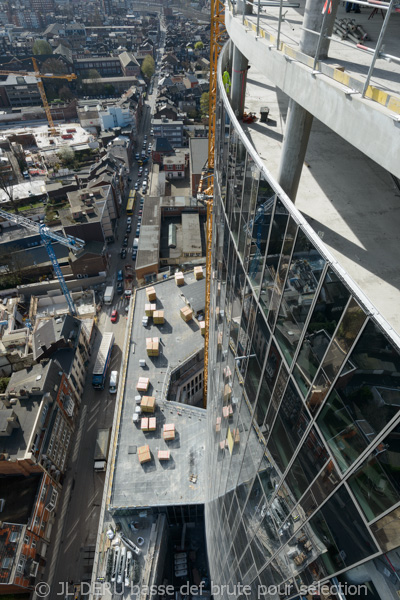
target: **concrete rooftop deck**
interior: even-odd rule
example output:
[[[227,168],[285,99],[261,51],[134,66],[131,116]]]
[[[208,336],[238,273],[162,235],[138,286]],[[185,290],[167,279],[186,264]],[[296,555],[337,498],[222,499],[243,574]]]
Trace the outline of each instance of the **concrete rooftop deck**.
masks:
[[[400,301],[400,273],[399,264],[400,191],[389,173],[318,121],[314,119],[296,202],[296,206],[319,235],[338,261],[393,328],[400,334],[400,317],[398,309]],[[288,102],[288,98],[266,78],[252,67],[248,74],[245,104],[245,110],[255,112],[259,119],[261,106],[270,106],[269,123],[262,123],[258,120],[250,125],[243,124],[243,128],[270,172],[276,178],[278,173]],[[388,152],[390,152],[390,140],[388,140]]]
[[[180,315],[180,308],[186,305],[182,297],[186,284],[195,282],[193,273],[185,273],[185,285],[178,288],[173,278],[154,285],[157,296],[156,307],[165,311],[165,325],[153,325],[151,318],[148,327],[143,327],[142,318],[145,313],[144,305],[148,302],[145,288],[139,289],[136,294],[131,335],[131,348],[128,361],[123,402],[119,427],[117,452],[113,477],[111,504],[112,508],[123,507],[136,508],[140,507],[203,503],[205,486],[203,458],[205,443],[206,412],[201,409],[163,400],[162,395],[164,383],[170,371],[199,349],[204,343],[196,320],[185,323]],[[140,376],[150,378],[150,389],[144,395],[155,396],[157,405],[155,416],[157,420],[157,431],[144,433],[140,429],[140,425],[133,424],[132,419],[135,408],[136,385]],[[146,351],[146,337],[157,337],[161,339],[159,357],[148,357]],[[139,464],[137,448],[148,443],[153,460],[143,465]],[[166,443],[162,437],[162,430],[165,423],[175,423],[176,439]],[[160,462],[157,457],[158,450],[170,450],[170,460]],[[139,366],[139,359],[146,359],[146,369]],[[188,478],[193,474],[198,477],[195,483]],[[154,416],[149,413],[143,416]]]

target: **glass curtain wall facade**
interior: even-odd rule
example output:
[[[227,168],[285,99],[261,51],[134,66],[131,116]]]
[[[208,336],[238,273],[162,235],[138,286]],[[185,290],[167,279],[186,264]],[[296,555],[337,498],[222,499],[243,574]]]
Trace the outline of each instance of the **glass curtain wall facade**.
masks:
[[[209,486],[206,513],[207,544],[213,584],[231,586],[226,590],[213,589],[215,598],[241,597],[238,583],[249,586],[251,598],[367,598],[371,600],[398,598],[400,588],[400,356],[397,339],[372,309],[270,176],[248,142],[229,105],[222,85],[220,67],[215,158],[212,281],[211,292],[208,449]],[[315,582],[342,584],[342,594],[306,595],[303,588]],[[356,597],[350,585],[366,585]]]

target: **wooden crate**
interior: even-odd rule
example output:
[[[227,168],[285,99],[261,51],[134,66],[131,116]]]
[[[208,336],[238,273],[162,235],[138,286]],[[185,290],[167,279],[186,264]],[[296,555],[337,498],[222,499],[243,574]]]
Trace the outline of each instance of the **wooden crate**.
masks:
[[[194,272],[195,278],[196,280],[200,280],[203,279],[203,268],[200,266],[196,267],[194,267]]]
[[[188,307],[186,306],[182,308],[181,307],[180,312],[181,317],[185,322],[189,322],[193,317],[193,311]]]
[[[159,340],[158,336],[153,338],[146,338],[146,349],[148,356],[158,356],[159,354]]]
[[[157,424],[156,423],[156,417],[150,417],[148,427],[149,431],[156,431]]]
[[[164,324],[165,321],[164,316],[164,310],[157,310],[153,312],[153,323],[156,324]]]
[[[156,304],[152,303],[146,303],[145,306],[145,312],[146,316],[150,317],[153,316],[155,311],[156,311]]]
[[[140,464],[142,464],[150,461],[151,459],[151,455],[150,450],[148,445],[138,447],[138,451],[137,451]]]
[[[149,432],[149,418],[145,417],[144,416],[141,420],[141,431],[147,432],[148,430]]]
[[[169,460],[170,456],[170,451],[168,450],[159,450],[158,453],[158,458],[160,461],[163,460]]]
[[[150,301],[152,302],[156,300],[156,292],[154,286],[149,286],[151,287],[146,288],[146,293],[148,301]]]
[[[149,378],[141,377],[140,376],[136,387],[136,389],[139,391],[143,392],[147,391],[150,382]]]
[[[173,424],[165,424],[163,427],[163,439],[166,441],[171,441],[171,440],[175,439],[175,425]]]
[[[184,285],[184,276],[182,272],[179,272],[175,273],[175,282],[177,286],[181,286]]]
[[[142,412],[149,413],[154,413],[156,404],[156,400],[155,397],[149,396],[143,396],[142,400],[140,405]]]

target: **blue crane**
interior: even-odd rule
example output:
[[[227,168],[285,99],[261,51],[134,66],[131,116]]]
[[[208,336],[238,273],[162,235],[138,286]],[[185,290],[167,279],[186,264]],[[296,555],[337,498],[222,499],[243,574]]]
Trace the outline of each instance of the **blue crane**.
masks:
[[[52,241],[56,241],[74,251],[81,249],[85,243],[83,240],[68,235],[64,235],[51,231],[46,225],[36,223],[18,214],[12,214],[0,209],[0,216],[11,222],[25,227],[30,230],[40,234],[60,284],[61,289],[66,299],[69,309],[71,315],[76,316],[76,309],[62,273],[56,255],[52,246]]]

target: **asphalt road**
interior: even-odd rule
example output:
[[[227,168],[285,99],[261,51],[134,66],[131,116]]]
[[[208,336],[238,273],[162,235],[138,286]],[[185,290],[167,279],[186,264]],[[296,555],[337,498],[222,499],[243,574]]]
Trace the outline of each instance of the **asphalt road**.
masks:
[[[90,579],[98,526],[105,474],[93,471],[94,448],[98,429],[111,427],[113,418],[116,395],[109,394],[107,384],[103,391],[94,390],[91,383],[91,375],[97,350],[104,332],[113,331],[115,335],[115,342],[109,370],[120,370],[123,344],[127,320],[125,309],[127,301],[115,294],[112,306],[104,306],[99,318],[97,334],[92,348],[92,353],[82,399],[80,414],[72,440],[68,465],[56,513],[56,519],[52,530],[50,546],[46,557],[47,563],[43,580],[50,585],[49,600],[58,600],[65,597],[65,590],[72,592],[73,585]],[[109,246],[108,251],[111,256],[108,284],[116,282],[116,273],[126,263],[133,265],[131,252],[139,208],[138,202],[132,224],[132,231],[129,235],[128,253],[125,260],[121,260],[120,255],[121,243],[126,231],[126,216],[123,210],[118,223],[116,243]],[[153,92],[147,100],[141,125],[138,133],[137,148],[141,150],[143,138],[146,132],[150,142],[151,114],[154,110],[157,82],[155,77]],[[135,160],[130,173],[132,188],[137,178],[138,166]],[[115,307],[119,313],[117,324],[111,324],[110,314]]]

